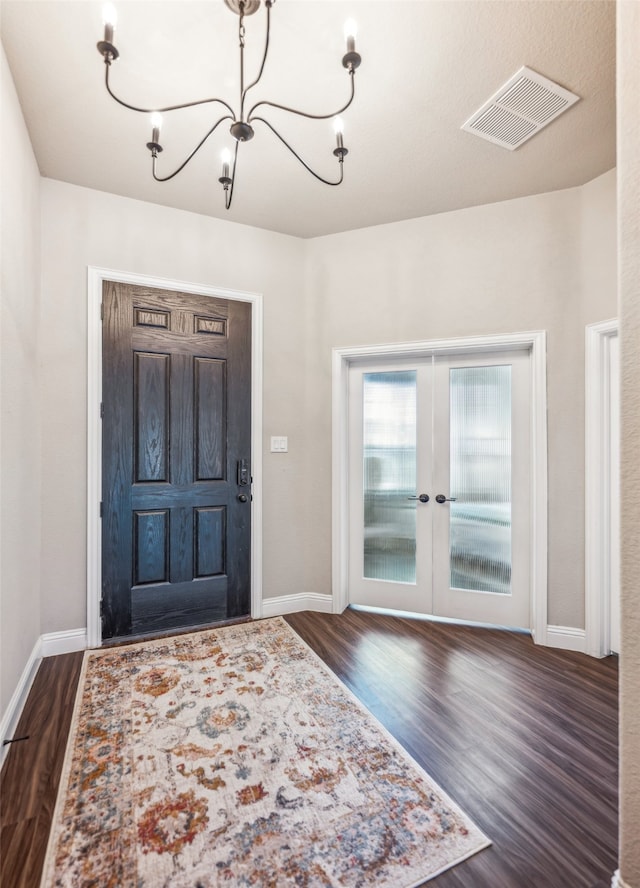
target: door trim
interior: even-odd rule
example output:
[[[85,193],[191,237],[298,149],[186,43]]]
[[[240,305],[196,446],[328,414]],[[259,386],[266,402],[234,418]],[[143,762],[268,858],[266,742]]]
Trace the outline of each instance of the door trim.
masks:
[[[609,508],[611,488],[610,465],[610,439],[609,350],[611,338],[618,335],[618,319],[612,319],[586,326],[585,355],[585,617],[586,651],[589,655],[600,658],[610,654],[610,539],[611,521]]]
[[[532,513],[531,530],[531,631],[537,644],[547,644],[547,432],[546,409],[546,331],[520,333],[339,348],[332,350],[332,592],[334,613],[340,613],[348,606],[348,564],[349,542],[348,505],[349,478],[348,401],[348,377],[350,364],[366,360],[395,359],[450,354],[478,354],[499,350],[526,350],[530,351],[532,416],[531,431],[532,483],[531,494]]]
[[[251,553],[251,616],[258,619],[262,614],[262,389],[263,367],[263,309],[262,294],[235,290],[117,270],[88,266],[87,289],[88,294],[87,397],[87,641],[89,647],[98,647],[102,644],[100,610],[101,588],[101,532],[100,509],[102,482],[102,445],[100,407],[102,399],[102,324],[100,312],[103,281],[111,281],[153,288],[175,290],[186,293],[247,302],[252,304],[252,359],[251,382],[252,410],[251,453],[253,479]]]

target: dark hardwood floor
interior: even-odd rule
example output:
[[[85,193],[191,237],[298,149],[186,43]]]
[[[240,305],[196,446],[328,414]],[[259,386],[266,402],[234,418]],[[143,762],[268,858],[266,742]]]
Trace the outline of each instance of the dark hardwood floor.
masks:
[[[14,734],[15,738],[27,735],[29,739],[11,744],[0,775],[0,885],[5,888],[38,888],[55,802],[82,661],[82,652],[43,659]]]
[[[348,611],[339,616],[305,612],[285,618],[412,755],[485,832],[494,845],[429,882],[439,888],[606,888],[617,865],[617,659],[596,660],[580,655],[535,646],[527,636]],[[34,888],[38,886],[82,656],[72,653],[43,661],[15,735],[31,737],[12,746],[2,771],[1,852],[0,884],[5,888]]]
[[[582,655],[538,647],[525,635],[347,611],[339,616],[304,613],[287,616],[288,621],[379,720],[492,840],[493,846],[428,883],[443,888],[606,888],[617,865],[617,658],[598,660]]]

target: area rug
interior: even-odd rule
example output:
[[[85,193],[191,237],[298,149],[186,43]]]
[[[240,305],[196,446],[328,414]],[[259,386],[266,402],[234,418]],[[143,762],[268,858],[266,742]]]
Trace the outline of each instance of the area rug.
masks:
[[[408,888],[419,885],[490,844],[487,839],[280,617],[111,649],[86,652],[41,886],[116,888],[212,888],[216,886],[339,888]]]

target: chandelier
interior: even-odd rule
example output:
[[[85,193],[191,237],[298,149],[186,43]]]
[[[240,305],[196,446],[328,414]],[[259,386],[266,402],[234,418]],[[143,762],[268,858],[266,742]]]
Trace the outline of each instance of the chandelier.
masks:
[[[244,54],[246,33],[244,19],[259,9],[261,0],[224,0],[227,7],[239,17],[238,35],[240,63],[240,92],[237,110],[222,98],[209,98],[156,108],[144,108],[135,106],[118,97],[110,85],[111,64],[120,56],[114,44],[116,12],[112,4],[107,4],[103,10],[104,38],[96,44],[105,64],[105,86],[108,93],[117,103],[130,110],[150,115],[151,139],[146,145],[151,156],[153,178],[159,182],[166,182],[178,175],[188,164],[223,122],[230,121],[229,131],[234,141],[232,152],[227,147],[222,153],[222,173],[218,180],[223,187],[226,210],[231,206],[236,176],[239,144],[254,138],[254,123],[263,124],[271,131],[309,173],[325,185],[338,186],[343,182],[343,163],[348,151],[343,142],[343,124],[339,116],[352,104],[355,94],[355,73],[361,62],[361,57],[355,48],[356,27],[352,19],[345,23],[345,36],[347,50],[341,61],[350,78],[350,94],[345,104],[331,114],[314,114],[266,100],[258,101],[247,109],[249,92],[260,82],[268,57],[271,23],[271,10],[276,0],[263,0],[266,11],[266,34],[261,63],[256,78],[246,84]],[[326,179],[312,168],[264,115],[266,108],[273,108],[312,120],[327,120],[333,118],[336,142],[333,154],[338,160],[338,176],[336,180]],[[157,169],[158,157],[163,150],[160,139],[163,114],[209,104],[222,106],[223,114],[209,129],[195,147],[173,172],[160,176]]]

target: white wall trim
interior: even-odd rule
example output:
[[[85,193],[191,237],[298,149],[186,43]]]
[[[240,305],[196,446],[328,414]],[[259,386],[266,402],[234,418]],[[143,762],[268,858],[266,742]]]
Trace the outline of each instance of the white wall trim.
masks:
[[[616,870],[612,878],[611,884],[611,888],[631,888],[631,886],[623,880],[620,874],[620,870]]]
[[[87,648],[87,633],[86,628],[45,634],[39,636],[34,645],[16,688],[0,722],[0,740],[11,739],[16,728],[42,659],[46,657],[83,650]],[[0,752],[0,764],[2,763],[10,747],[6,745]]]
[[[547,628],[547,433],[546,382],[546,335],[545,330],[519,333],[340,348],[332,349],[332,580],[333,613],[341,613],[348,604],[348,560],[349,542],[348,519],[348,410],[348,375],[350,365],[358,361],[401,358],[422,357],[437,354],[472,354],[509,349],[526,349],[530,351],[531,363],[532,425],[532,458],[533,472],[531,494],[532,509],[531,548],[531,632],[537,644],[546,644]]]
[[[297,593],[278,597],[263,599],[262,617],[271,617],[308,610],[317,612],[332,613],[332,596],[318,593]]]
[[[586,639],[585,630],[577,628],[552,625],[546,626],[546,645],[550,647],[559,648],[565,650],[586,653]]]
[[[102,399],[102,326],[100,315],[103,280],[177,291],[251,303],[252,307],[252,468],[253,481],[251,561],[251,615],[255,618],[262,616],[262,403],[263,357],[263,305],[262,294],[235,290],[111,269],[88,266],[88,344],[87,363],[88,385],[87,418],[87,643],[89,647],[99,647],[101,643],[100,599],[101,595],[101,533],[99,511],[101,497],[102,469],[100,404]]]
[[[604,657],[610,653],[610,536],[611,531],[610,500],[610,407],[609,350],[611,338],[619,335],[617,318],[586,326],[585,355],[585,608],[586,652],[595,657]]]
[[[41,657],[46,657],[75,652],[87,649],[87,631],[84,627],[80,629],[63,631],[48,633],[41,636]]]
[[[16,728],[25,703],[42,659],[42,638],[38,637],[29,656],[17,685],[0,722],[0,740],[11,739]],[[0,751],[0,765],[11,747],[7,745],[2,747]]]

